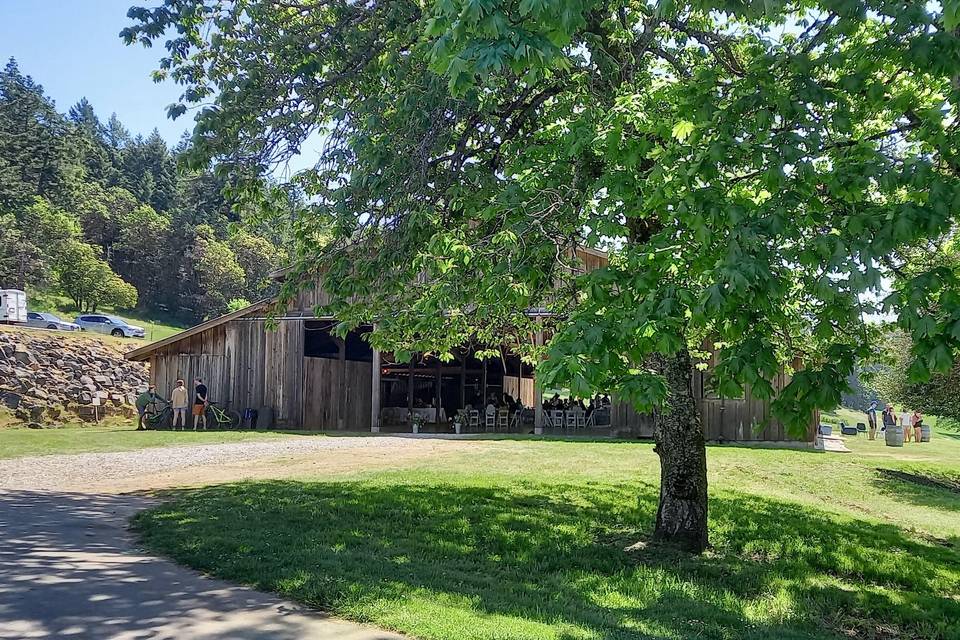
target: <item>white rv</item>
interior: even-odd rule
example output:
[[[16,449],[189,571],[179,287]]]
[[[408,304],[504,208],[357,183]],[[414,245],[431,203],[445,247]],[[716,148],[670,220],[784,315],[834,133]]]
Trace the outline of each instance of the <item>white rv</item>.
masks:
[[[0,289],[0,324],[19,323],[23,323],[27,321],[27,310],[26,295],[24,291],[13,289]]]

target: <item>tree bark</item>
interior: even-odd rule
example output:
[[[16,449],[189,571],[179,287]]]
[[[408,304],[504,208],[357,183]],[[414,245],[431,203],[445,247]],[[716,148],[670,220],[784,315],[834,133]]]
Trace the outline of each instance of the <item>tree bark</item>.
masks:
[[[707,519],[707,486],[705,445],[698,407],[691,389],[692,363],[689,351],[685,348],[671,357],[657,356],[654,362],[666,380],[668,392],[665,409],[656,411],[654,428],[655,450],[661,461],[661,477],[660,496],[653,539],[697,554],[708,548]]]

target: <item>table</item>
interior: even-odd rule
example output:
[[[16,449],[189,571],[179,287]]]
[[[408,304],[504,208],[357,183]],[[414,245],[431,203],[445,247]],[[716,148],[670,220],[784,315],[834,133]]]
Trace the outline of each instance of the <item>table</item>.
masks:
[[[401,423],[407,422],[409,410],[405,407],[385,407],[381,409],[381,417],[384,422]],[[412,410],[413,414],[422,417],[425,423],[434,423],[436,419],[436,409],[428,407],[414,407]],[[439,414],[439,422],[447,422],[446,410],[440,407]]]

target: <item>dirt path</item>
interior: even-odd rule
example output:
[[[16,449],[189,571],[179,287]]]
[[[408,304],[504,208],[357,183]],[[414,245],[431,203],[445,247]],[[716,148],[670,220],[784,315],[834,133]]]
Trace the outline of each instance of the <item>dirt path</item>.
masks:
[[[293,477],[401,466],[482,444],[438,439],[393,437],[371,438],[336,438],[281,441],[157,448],[126,452],[37,457],[0,462],[0,640],[69,638],[107,640],[159,639],[236,640],[403,640],[398,635],[332,618],[275,596],[215,580],[138,550],[126,524],[131,516],[152,503],[145,493],[152,489],[258,478]]]
[[[316,436],[285,439],[218,444],[157,447],[121,452],[39,456],[0,460],[0,489],[92,491],[114,493],[264,478],[291,477],[402,466],[413,461],[479,444],[446,439],[395,436],[373,437],[331,437]]]

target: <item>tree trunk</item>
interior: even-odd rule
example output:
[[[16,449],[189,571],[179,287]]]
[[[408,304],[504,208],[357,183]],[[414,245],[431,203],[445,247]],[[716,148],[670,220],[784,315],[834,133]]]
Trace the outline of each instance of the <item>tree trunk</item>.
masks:
[[[692,364],[689,352],[685,348],[672,357],[657,356],[654,361],[666,381],[668,394],[665,409],[656,412],[654,430],[655,450],[661,461],[661,478],[660,497],[653,539],[697,554],[708,547],[706,454],[698,407],[691,388]]]

